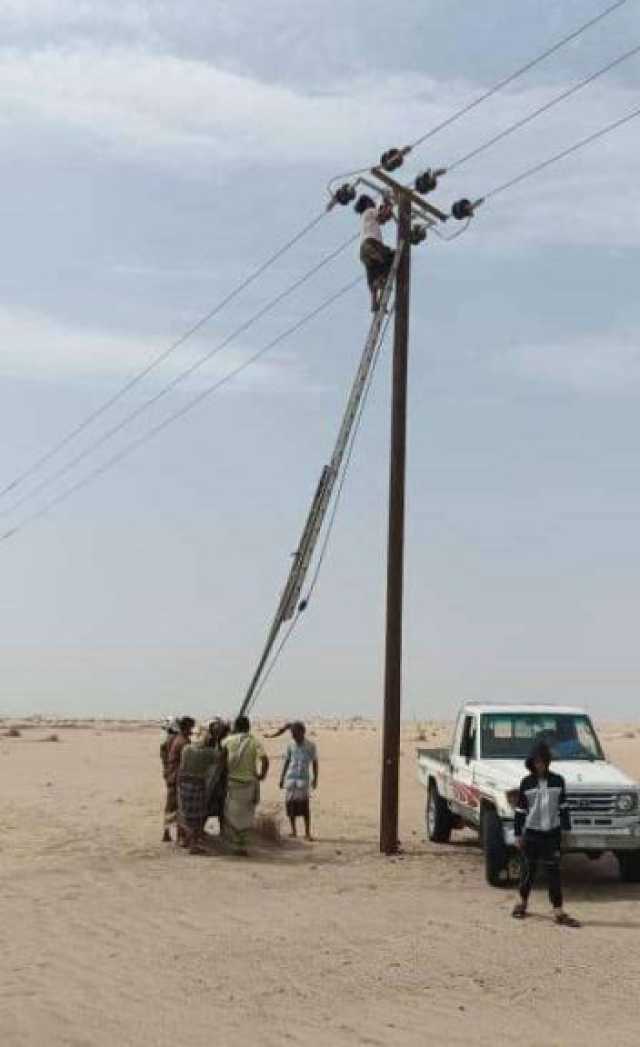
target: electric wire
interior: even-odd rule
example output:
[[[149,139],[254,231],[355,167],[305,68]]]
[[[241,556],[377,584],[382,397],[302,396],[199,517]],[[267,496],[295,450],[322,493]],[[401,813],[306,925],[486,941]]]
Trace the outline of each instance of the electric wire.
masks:
[[[138,417],[198,370],[206,363],[225,349],[242,334],[331,262],[358,238],[358,233],[346,240],[280,293],[238,327],[219,344],[200,357],[161,388],[158,392],[138,406],[117,423],[103,433],[72,458],[29,490],[10,506],[0,511],[0,517],[12,514],[26,502],[48,488],[116,435]]]
[[[436,125],[409,145],[410,150],[416,149],[426,141],[453,124],[529,71],[626,4],[628,0],[618,0],[595,16],[583,23],[543,52],[529,61],[495,84],[489,89]],[[365,173],[371,170],[371,165],[335,175],[328,184],[327,189],[331,196],[333,192],[333,184],[342,179],[349,179]]]
[[[106,461],[56,496],[42,507],[26,517],[14,527],[0,535],[0,542],[9,539],[37,520],[47,515],[57,506],[85,487],[164,430],[170,425],[190,412],[212,394],[227,384],[257,361],[307,324],[362,282],[364,278],[359,276],[325,299],[316,307],[235,368],[196,395],[179,409],[175,411],[122,449]]]
[[[456,239],[465,233],[469,228],[471,221],[471,217],[468,217],[462,227],[450,235],[443,234],[435,225],[430,231],[434,233],[439,239],[445,242],[449,242]]]
[[[539,55],[523,65],[465,106],[411,143],[411,148],[415,149],[429,139],[464,116],[504,88],[565,46],[623,6],[628,0],[615,0],[617,1],[578,27]]]
[[[468,161],[474,158],[557,105],[586,87],[605,74],[625,61],[640,53],[640,44],[631,49],[564,91],[522,118],[507,127],[490,139],[452,163],[447,164],[446,171],[450,173]]]
[[[279,248],[254,270],[220,301],[165,349],[155,357],[98,407],[73,428],[58,442],[0,491],[0,499],[13,490],[34,474],[140,382],[218,314],[242,292],[258,279],[261,275],[318,225],[327,214],[323,211],[309,222],[294,236]]]
[[[329,519],[315,569],[305,597],[299,604],[295,614],[281,640],[247,708],[247,713],[255,705],[277,665],[291,637],[310,601],[318,582],[320,573],[327,553],[335,524],[343,490],[347,477],[360,425],[390,321],[394,309],[392,309],[384,325],[372,363],[354,425]]]
[[[561,160],[610,133],[640,115],[640,108],[637,108],[593,133],[578,141],[562,151],[531,167],[486,193],[482,199],[486,201],[540,172],[552,164]]]

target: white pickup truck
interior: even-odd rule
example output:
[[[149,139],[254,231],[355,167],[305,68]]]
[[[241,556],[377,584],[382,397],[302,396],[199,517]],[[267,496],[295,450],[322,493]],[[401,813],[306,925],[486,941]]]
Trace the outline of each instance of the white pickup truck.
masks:
[[[605,852],[615,853],[623,881],[640,883],[640,785],[607,761],[588,714],[583,709],[563,706],[478,704],[465,704],[458,717],[450,750],[418,748],[418,776],[427,790],[426,821],[428,839],[435,842],[447,842],[453,829],[467,827],[478,830],[484,853],[486,878],[494,887],[508,884],[516,874],[518,861],[514,840],[514,812],[520,781],[526,773],[524,761],[536,741],[545,740],[553,753],[553,769],[565,778],[571,817],[571,832],[563,836],[563,850],[584,853],[595,860]]]

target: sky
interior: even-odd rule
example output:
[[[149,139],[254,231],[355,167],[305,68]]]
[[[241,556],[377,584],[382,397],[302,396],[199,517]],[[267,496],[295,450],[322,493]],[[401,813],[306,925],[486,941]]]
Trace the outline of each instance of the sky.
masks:
[[[414,140],[607,5],[605,0],[514,0],[335,3],[163,0],[0,0],[0,147],[2,240],[0,255],[0,488],[4,488],[98,408],[324,208],[329,178],[374,163],[384,149]],[[640,396],[640,148],[640,119],[486,202],[464,235],[448,244],[431,237],[413,252],[403,714],[421,720],[452,715],[463,699],[584,703],[599,719],[636,717],[640,676],[638,551]],[[354,211],[337,207],[271,268],[19,488],[0,499],[0,530],[26,524],[0,546],[0,713],[129,716],[236,711],[257,660],[323,464],[328,460],[371,317],[362,285],[151,440],[37,520],[29,517],[250,356],[360,274],[353,245],[198,370],[143,411],[141,406],[358,229]],[[388,346],[376,374],[328,554],[313,600],[256,707],[257,715],[379,715],[382,701],[390,383]],[[451,164],[513,122],[640,42],[640,4],[629,0],[622,8],[412,153],[402,175]],[[444,178],[432,198],[446,209],[461,195],[475,199],[639,105],[640,61],[638,55]],[[138,417],[92,451],[88,448],[139,406]]]

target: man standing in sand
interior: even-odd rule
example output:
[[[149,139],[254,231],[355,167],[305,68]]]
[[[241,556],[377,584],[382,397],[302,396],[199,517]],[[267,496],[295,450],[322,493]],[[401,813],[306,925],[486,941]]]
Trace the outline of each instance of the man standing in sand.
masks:
[[[178,730],[170,745],[166,763],[165,780],[167,788],[167,797],[165,809],[165,830],[162,841],[170,841],[169,825],[176,821],[178,808],[178,781],[182,752],[183,748],[190,742],[192,732],[195,726],[195,721],[192,717],[186,716],[177,720]],[[184,839],[184,834],[179,824],[177,830],[177,842],[182,843]]]
[[[532,751],[525,764],[529,774],[521,781],[514,823],[516,841],[521,853],[521,870],[518,900],[512,912],[514,918],[523,919],[527,916],[529,896],[535,881],[538,866],[542,865],[546,871],[549,896],[555,924],[575,928],[580,926],[579,922],[564,911],[561,872],[561,832],[571,830],[570,814],[566,798],[565,781],[561,776],[550,771],[552,755],[548,745],[539,741]]]
[[[224,825],[237,855],[247,856],[248,834],[254,823],[255,811],[260,799],[260,782],[266,778],[269,766],[269,760],[260,741],[252,735],[250,721],[246,716],[239,716],[235,723],[233,733],[222,741],[222,747],[226,754],[227,784],[227,794],[224,812]]]
[[[162,767],[162,771],[167,793],[166,798],[164,816],[163,842],[171,842],[171,838],[169,826],[175,817],[175,797],[168,781],[168,767],[169,755],[173,742],[179,731],[177,719],[169,716],[162,725],[165,732],[165,738],[160,746],[160,755]]]
[[[286,789],[286,811],[291,827],[290,837],[297,837],[296,819],[301,817],[304,822],[306,840],[312,842],[310,812],[310,789],[317,789],[319,768],[316,744],[306,739],[306,729],[304,723],[297,721],[282,729],[278,734],[283,733],[288,727],[291,731],[292,739],[287,749],[280,781],[280,788]]]

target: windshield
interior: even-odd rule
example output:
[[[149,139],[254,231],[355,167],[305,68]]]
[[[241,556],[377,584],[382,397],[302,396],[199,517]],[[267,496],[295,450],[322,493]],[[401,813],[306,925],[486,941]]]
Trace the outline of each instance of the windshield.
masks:
[[[535,743],[543,741],[549,745],[553,758],[557,760],[588,760],[605,759],[602,750],[589,718],[585,715],[549,712],[537,713],[499,712],[481,714],[481,757],[495,759],[526,759]]]

